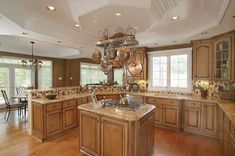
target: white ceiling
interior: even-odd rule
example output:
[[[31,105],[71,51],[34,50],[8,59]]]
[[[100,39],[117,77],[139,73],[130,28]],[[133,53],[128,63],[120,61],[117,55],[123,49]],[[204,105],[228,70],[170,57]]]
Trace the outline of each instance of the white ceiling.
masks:
[[[92,52],[94,43],[97,39],[97,32],[102,31],[107,28],[110,36],[121,26],[124,32],[127,27],[135,27],[137,32],[136,37],[141,46],[146,46],[150,47],[155,46],[160,46],[185,43],[189,43],[192,40],[206,38],[235,29],[235,18],[231,17],[235,15],[235,0],[32,0],[4,0],[0,0],[0,51],[4,51],[27,54],[31,54],[31,46],[29,42],[32,40],[36,42],[35,47],[35,54],[43,56],[62,58],[68,58],[89,57]],[[56,10],[52,12],[45,8],[50,5],[55,6]],[[173,16],[179,16],[179,20],[174,21],[170,18]],[[79,23],[81,27],[80,29],[74,27],[74,23]],[[114,14],[118,12],[122,14],[119,18]],[[200,34],[204,31],[208,31],[206,35]],[[24,31],[28,35],[22,35]]]

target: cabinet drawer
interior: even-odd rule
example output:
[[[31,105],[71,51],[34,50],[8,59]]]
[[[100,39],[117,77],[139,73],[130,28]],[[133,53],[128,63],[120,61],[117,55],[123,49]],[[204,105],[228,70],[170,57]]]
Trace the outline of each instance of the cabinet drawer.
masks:
[[[76,105],[76,100],[70,100],[68,101],[64,101],[63,104],[63,108],[74,106]]]
[[[85,97],[77,99],[77,103],[79,104],[83,104],[88,102],[87,97]]]
[[[52,103],[54,104],[50,104],[46,105],[46,111],[49,112],[62,109],[62,107],[61,103]]]
[[[195,101],[190,101],[186,100],[184,103],[185,107],[193,107],[200,108],[201,104],[201,102]]]
[[[166,99],[158,98],[153,98],[149,97],[148,99],[147,97],[147,103],[152,104],[160,104],[165,105],[163,104],[167,105],[165,104],[169,105],[172,105],[179,106],[180,102],[179,100]]]

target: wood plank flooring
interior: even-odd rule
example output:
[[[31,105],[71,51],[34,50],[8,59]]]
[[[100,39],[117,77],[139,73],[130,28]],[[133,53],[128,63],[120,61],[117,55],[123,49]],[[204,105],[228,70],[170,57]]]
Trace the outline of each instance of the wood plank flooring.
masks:
[[[0,113],[0,156],[80,156],[79,149],[79,133],[77,130],[71,133],[58,138],[51,141],[42,143],[27,134],[27,120],[23,117],[19,118],[16,111],[11,114],[8,122],[5,121],[3,112]],[[219,146],[218,141],[210,138],[192,134],[183,132],[177,132],[163,129],[155,128],[155,156],[221,156],[221,152]]]

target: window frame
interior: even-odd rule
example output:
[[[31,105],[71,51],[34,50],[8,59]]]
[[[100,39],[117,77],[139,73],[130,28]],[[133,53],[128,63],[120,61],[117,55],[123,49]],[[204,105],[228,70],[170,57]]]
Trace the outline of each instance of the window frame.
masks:
[[[192,90],[192,48],[185,48],[181,49],[175,49],[159,51],[156,51],[148,53],[148,61],[149,59],[148,68],[149,72],[148,73],[149,80],[148,81],[148,89],[150,90],[163,91],[167,91],[186,92],[191,92]],[[186,54],[187,56],[187,88],[175,87],[171,87],[170,85],[171,69],[171,63],[170,56],[177,55],[181,55]],[[152,86],[153,70],[153,57],[158,57],[160,56],[166,56],[167,58],[167,86],[165,87],[154,87]]]
[[[91,66],[97,66],[98,68],[96,69],[102,72],[99,66],[99,64],[91,63],[84,62],[80,62],[80,83],[79,81],[80,85],[85,85],[87,84],[82,84],[82,72],[81,68],[82,70],[82,65],[87,65],[90,67],[85,69],[87,69],[91,70],[89,69],[94,69],[96,68],[91,68]],[[105,81],[106,83],[108,79],[108,75],[106,75],[106,79]]]
[[[51,88],[53,87],[53,61],[51,60],[47,60],[45,59],[40,61],[43,61],[41,62],[45,61],[49,61],[50,62],[50,66],[42,64],[42,66],[38,71],[38,88],[41,89],[47,89],[47,88],[43,88],[42,85],[42,79],[41,81],[42,75],[42,70],[43,68],[47,68],[50,69],[51,73],[50,77],[51,75],[51,86],[48,86],[48,88]]]

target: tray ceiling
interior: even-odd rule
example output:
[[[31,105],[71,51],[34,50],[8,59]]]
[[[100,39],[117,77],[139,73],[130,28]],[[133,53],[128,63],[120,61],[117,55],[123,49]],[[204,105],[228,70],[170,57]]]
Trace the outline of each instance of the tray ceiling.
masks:
[[[235,12],[233,8],[235,7],[235,0],[143,0],[55,0],[22,0],[20,4],[18,0],[0,0],[0,50],[23,53],[29,53],[26,47],[30,45],[29,41],[33,40],[39,43],[38,55],[63,58],[89,57],[93,49],[93,45],[97,38],[97,31],[103,31],[106,27],[109,31],[110,36],[115,32],[117,28],[122,27],[124,31],[128,27],[135,27],[137,32],[137,39],[140,43],[140,46],[153,46],[157,43],[160,46],[183,43],[188,43],[193,39],[205,38],[216,35],[223,32],[233,30],[235,26],[234,19]],[[45,8],[50,5],[54,6],[57,9],[54,11],[50,11]],[[170,18],[173,16],[179,16],[178,20],[174,21]],[[75,28],[74,25],[76,23],[80,24],[80,28]],[[208,33],[202,37],[201,33],[206,30]],[[116,16],[115,13],[121,13],[121,16]],[[22,35],[24,31],[28,35]],[[20,42],[17,38],[23,38]]]

